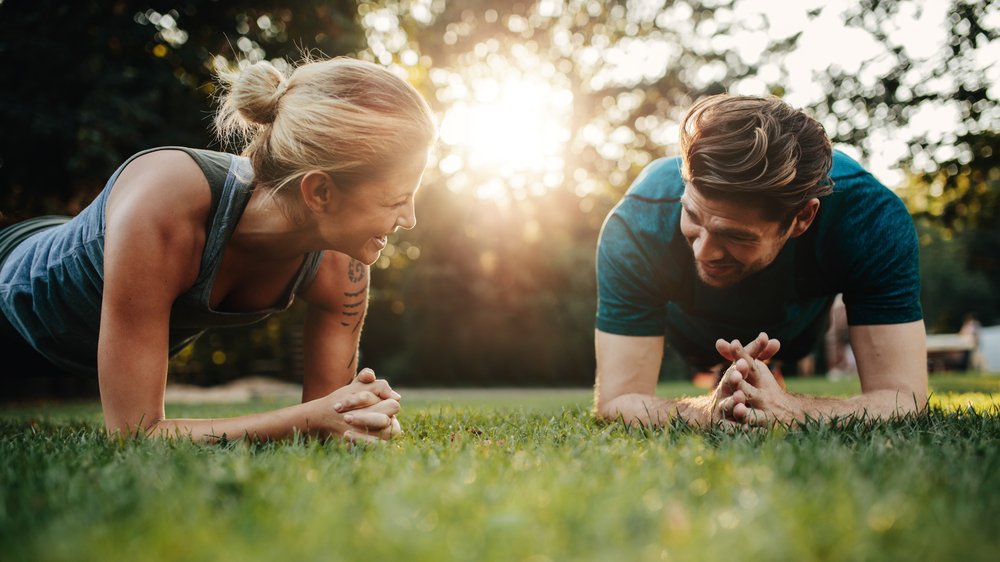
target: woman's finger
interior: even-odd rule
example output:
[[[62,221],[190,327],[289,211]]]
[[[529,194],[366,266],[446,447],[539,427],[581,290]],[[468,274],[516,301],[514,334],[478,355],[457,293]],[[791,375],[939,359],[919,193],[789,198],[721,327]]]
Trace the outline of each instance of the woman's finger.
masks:
[[[367,407],[376,404],[382,400],[378,395],[366,390],[361,391],[350,394],[334,405],[335,412],[344,412]]]
[[[369,368],[363,368],[355,377],[354,382],[365,384],[369,384],[375,382],[376,378],[373,370]]]
[[[363,410],[367,412],[370,411],[381,413],[390,416],[395,416],[401,409],[399,402],[393,399],[385,399]]]
[[[390,426],[384,429],[379,433],[379,437],[384,440],[388,440],[393,438],[401,434],[401,429],[400,425],[398,421],[395,417],[391,417],[391,421]]]
[[[362,411],[360,412],[351,412],[344,415],[344,421],[354,427],[363,430],[369,430],[380,431],[391,426],[392,419],[387,415],[379,412]]]
[[[353,430],[346,430],[342,436],[345,441],[352,444],[378,444],[381,440],[377,437],[366,433]]]
[[[371,384],[368,389],[384,399],[392,399],[397,400],[402,397],[392,389],[387,381],[383,379],[378,379]]]

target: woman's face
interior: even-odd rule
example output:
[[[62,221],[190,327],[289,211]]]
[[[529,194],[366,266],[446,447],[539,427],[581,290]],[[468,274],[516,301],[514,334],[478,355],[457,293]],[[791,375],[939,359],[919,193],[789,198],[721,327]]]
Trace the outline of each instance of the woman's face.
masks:
[[[388,236],[400,228],[408,230],[416,225],[414,201],[427,161],[427,154],[423,153],[384,179],[361,183],[348,190],[335,190],[334,201],[320,227],[324,237],[333,248],[369,265],[375,262],[386,245]]]

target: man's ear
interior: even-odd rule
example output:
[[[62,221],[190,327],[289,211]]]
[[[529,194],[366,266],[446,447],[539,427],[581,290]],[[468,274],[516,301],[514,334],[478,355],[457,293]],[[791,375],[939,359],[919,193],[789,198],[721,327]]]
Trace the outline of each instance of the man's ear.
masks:
[[[816,218],[820,205],[820,200],[817,198],[811,198],[799,212],[795,216],[792,223],[790,237],[795,238],[805,233]]]
[[[335,189],[335,185],[330,177],[327,173],[316,170],[313,170],[306,173],[300,181],[299,189],[306,207],[311,211],[317,213],[326,211],[332,203]]]

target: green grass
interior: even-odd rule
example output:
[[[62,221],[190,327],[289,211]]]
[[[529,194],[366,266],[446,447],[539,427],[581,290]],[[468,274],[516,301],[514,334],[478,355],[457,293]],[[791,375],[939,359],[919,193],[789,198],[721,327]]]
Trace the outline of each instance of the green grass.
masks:
[[[100,431],[100,407],[90,404],[8,409],[0,412],[0,560],[556,560],[994,560],[1000,541],[1000,414],[990,393],[999,393],[995,378],[931,377],[937,402],[926,416],[881,423],[851,423],[839,430],[816,424],[797,429],[734,435],[676,425],[663,431],[645,431],[598,423],[589,415],[590,391],[425,392],[404,401],[404,437],[380,448],[357,448],[314,442],[208,446],[149,440],[108,441]],[[237,405],[168,406],[169,416],[231,415],[278,405],[257,403]],[[854,393],[857,381],[833,383],[817,379],[790,381],[792,390],[828,394]],[[693,387],[674,383],[660,386],[661,395],[695,394]]]

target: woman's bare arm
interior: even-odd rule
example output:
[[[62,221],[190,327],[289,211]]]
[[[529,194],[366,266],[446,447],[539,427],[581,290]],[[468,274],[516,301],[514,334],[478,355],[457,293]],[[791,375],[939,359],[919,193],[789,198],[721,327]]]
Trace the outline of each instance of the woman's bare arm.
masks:
[[[301,295],[308,305],[305,322],[305,369],[303,385],[303,401],[309,401],[332,392],[350,382],[359,368],[359,343],[368,304],[369,267],[340,252],[326,251],[313,282]]]

